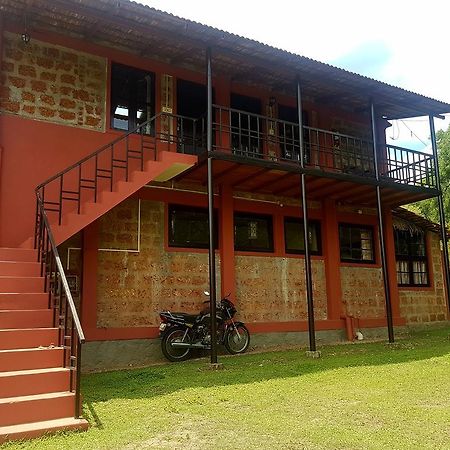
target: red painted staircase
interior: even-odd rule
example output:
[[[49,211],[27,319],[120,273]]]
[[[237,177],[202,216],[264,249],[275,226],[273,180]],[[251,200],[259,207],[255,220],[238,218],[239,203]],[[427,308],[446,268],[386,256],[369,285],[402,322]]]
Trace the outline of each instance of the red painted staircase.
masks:
[[[81,416],[80,384],[81,368],[81,348],[84,341],[84,335],[59,256],[57,246],[117,205],[151,181],[168,181],[195,164],[198,157],[167,150],[182,149],[187,145],[186,137],[155,133],[163,127],[157,119],[184,121],[189,119],[171,115],[158,114],[131,132],[124,135],[50,178],[36,188],[37,205],[35,235],[24,242],[19,249],[0,248],[0,443],[8,440],[33,437],[63,429],[86,429],[88,424]],[[189,145],[197,144],[195,137],[190,137]],[[157,145],[158,140],[166,150],[162,152]],[[152,129],[154,135],[147,134]]]
[[[64,366],[64,348],[59,345],[58,328],[54,326],[54,310],[49,308],[49,294],[44,291],[44,277],[41,277],[41,265],[37,260],[37,250],[23,249],[0,248],[0,443],[10,440],[36,437],[48,432],[72,429],[86,429],[88,425],[85,419],[74,419],[75,401],[75,393],[71,391],[71,369]]]

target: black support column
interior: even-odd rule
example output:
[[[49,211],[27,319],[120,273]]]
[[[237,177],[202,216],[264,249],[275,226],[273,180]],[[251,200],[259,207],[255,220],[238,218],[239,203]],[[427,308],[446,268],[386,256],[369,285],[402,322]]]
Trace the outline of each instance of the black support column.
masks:
[[[213,113],[212,108],[212,81],[211,52],[208,47],[206,55],[207,63],[207,150],[208,154],[207,165],[207,182],[208,204],[209,245],[209,279],[210,301],[210,314],[211,344],[211,364],[217,364],[217,346],[216,313],[216,276],[214,230],[214,196],[213,173],[213,158],[211,157],[212,147],[212,117]]]
[[[446,228],[446,224],[443,200],[440,182],[440,178],[437,146],[434,122],[434,117],[430,114],[429,121],[433,155],[435,160],[434,169],[435,179],[438,190],[439,188],[438,203],[439,215],[440,219],[441,237],[443,248],[445,278],[445,280],[447,299],[449,310],[450,308],[450,275],[448,251],[448,246]]]
[[[376,187],[377,212],[378,216],[379,234],[381,260],[383,276],[385,299],[388,334],[389,343],[394,343],[394,336],[392,312],[392,309],[389,282],[389,276],[387,266],[387,260],[384,237],[384,227],[382,210],[381,195],[379,183],[380,179],[379,175],[378,156],[377,133],[375,110],[373,102],[370,103],[373,144],[374,167],[377,184]]]
[[[308,223],[308,215],[306,191],[306,182],[305,175],[302,171],[301,176],[301,198],[303,213],[303,225],[305,252],[305,266],[306,288],[307,299],[308,317],[309,345],[309,350],[312,352],[316,352],[315,328],[314,309],[313,292],[311,266],[311,259],[309,242]],[[297,102],[299,131],[299,151],[301,168],[304,169],[305,161],[303,137],[302,103],[300,82],[297,82]]]

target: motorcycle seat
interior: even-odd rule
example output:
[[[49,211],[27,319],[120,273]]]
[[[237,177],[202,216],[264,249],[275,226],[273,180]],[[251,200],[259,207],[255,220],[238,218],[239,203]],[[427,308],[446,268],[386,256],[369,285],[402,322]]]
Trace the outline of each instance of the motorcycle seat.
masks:
[[[178,312],[173,312],[171,313],[173,317],[178,317],[183,319],[187,322],[186,323],[194,324],[196,321],[198,317],[198,315],[194,315],[186,313]]]

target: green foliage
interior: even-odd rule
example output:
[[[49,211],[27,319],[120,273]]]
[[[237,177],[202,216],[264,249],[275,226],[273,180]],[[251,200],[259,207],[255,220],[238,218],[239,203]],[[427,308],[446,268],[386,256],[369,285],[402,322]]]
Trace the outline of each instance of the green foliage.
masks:
[[[439,130],[436,135],[438,148],[438,155],[441,183],[441,187],[443,194],[444,208],[447,227],[450,223],[450,125],[447,131]],[[438,199],[435,198],[429,199],[409,205],[408,204],[408,209],[419,214],[436,223],[439,223],[439,214],[437,200]]]

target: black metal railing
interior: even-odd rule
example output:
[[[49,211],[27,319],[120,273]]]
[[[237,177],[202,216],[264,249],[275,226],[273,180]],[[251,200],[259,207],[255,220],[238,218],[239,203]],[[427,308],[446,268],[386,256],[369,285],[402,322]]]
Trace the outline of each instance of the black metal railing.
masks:
[[[388,145],[380,145],[380,177],[403,184],[432,188],[437,187],[435,176],[435,160],[433,155],[396,146]]]
[[[51,231],[48,218],[40,195],[37,191],[37,225],[35,239],[35,247],[38,251],[38,260],[40,264],[40,273],[44,280],[45,291],[48,295],[48,307],[53,310],[53,326],[58,329],[58,339],[57,346],[63,348],[63,367],[68,368],[70,372],[69,390],[75,393],[75,406],[74,417],[78,419],[81,415],[80,381],[81,371],[81,348],[85,340],[78,314],[61,261],[56,244]]]
[[[112,141],[43,182],[35,189],[39,194],[46,212],[57,216],[57,224],[61,225],[65,213],[72,212],[81,213],[81,208],[84,200],[97,202],[101,193],[105,191],[112,192],[116,181],[128,181],[131,174],[135,169],[143,171],[146,161],[157,161],[157,141],[159,142],[158,149],[176,151],[182,153],[197,154],[205,149],[205,123],[203,118],[195,119],[179,115],[164,113],[159,113],[140,125],[135,129]]]
[[[299,124],[213,104],[213,150],[231,152],[238,156],[253,159],[265,159],[300,164]],[[303,126],[302,133],[306,168],[343,173],[350,175],[375,178],[375,163],[373,153],[373,142],[367,139],[307,126]],[[433,188],[437,186],[434,174],[434,159],[432,155],[404,148],[387,145],[380,145],[378,150],[379,158],[379,172],[382,179],[408,185]]]

